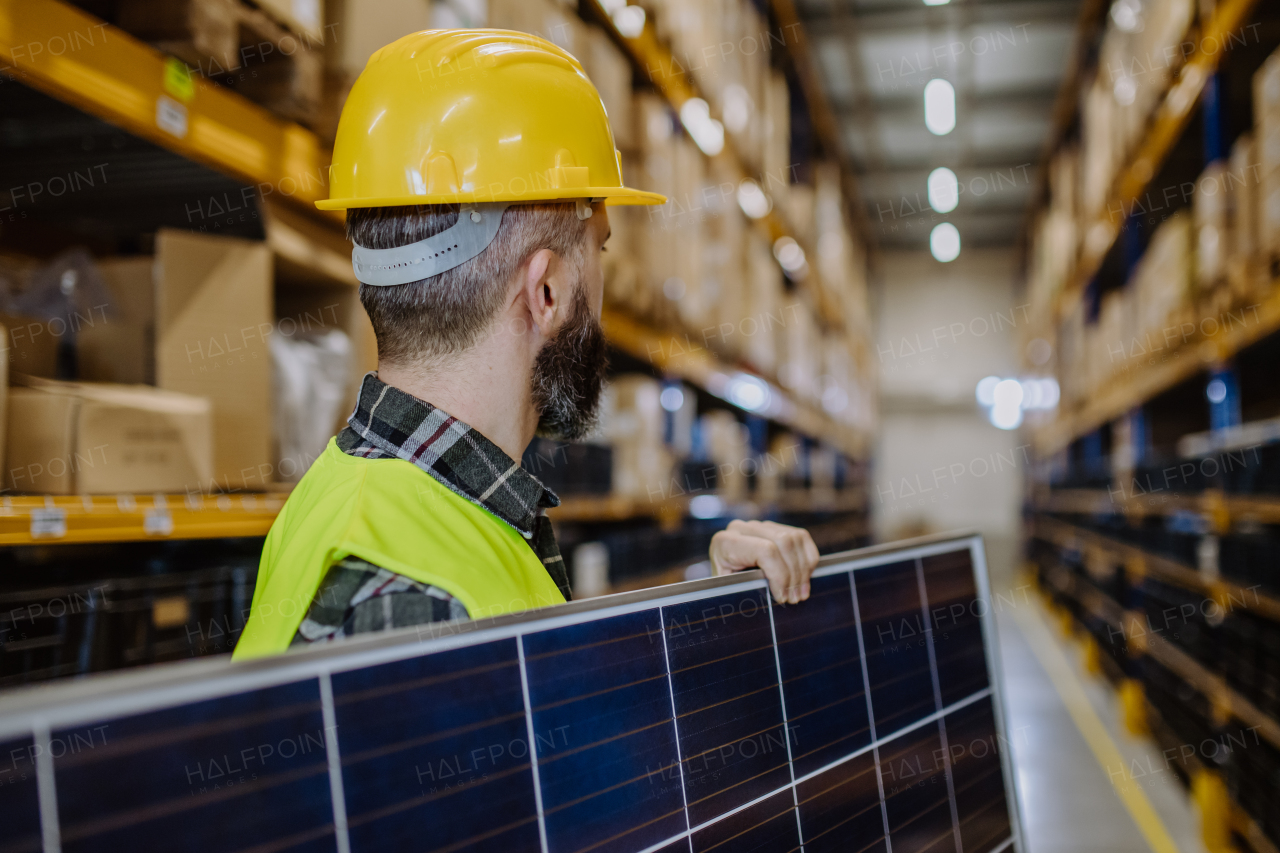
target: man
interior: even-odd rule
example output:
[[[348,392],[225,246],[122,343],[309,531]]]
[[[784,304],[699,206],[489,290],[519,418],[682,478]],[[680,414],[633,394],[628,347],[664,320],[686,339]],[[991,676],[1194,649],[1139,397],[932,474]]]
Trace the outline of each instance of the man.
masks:
[[[574,57],[544,40],[509,31],[459,30],[413,33],[375,53],[351,91],[340,121],[331,171],[331,198],[318,207],[346,210],[360,297],[377,335],[379,372],[366,376],[355,413],[294,490],[266,539],[250,615],[235,654],[241,658],[279,652],[292,645],[449,619],[484,617],[562,602],[570,598],[569,579],[545,511],[560,502],[516,461],[536,433],[569,440],[585,437],[593,423],[605,371],[605,340],[599,323],[604,287],[600,258],[610,233],[605,203],[660,204],[665,198],[625,187],[603,104]],[[718,574],[761,566],[778,602],[806,599],[818,552],[807,532],[768,522],[733,522],[713,538],[709,555]]]

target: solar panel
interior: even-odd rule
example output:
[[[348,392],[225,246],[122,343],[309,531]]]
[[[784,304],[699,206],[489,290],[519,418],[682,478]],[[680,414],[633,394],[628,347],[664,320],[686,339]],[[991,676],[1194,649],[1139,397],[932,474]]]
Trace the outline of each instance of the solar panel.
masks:
[[[364,853],[368,851],[530,851],[534,853],[773,853],[842,851],[993,853],[1022,848],[1001,706],[981,539],[945,537],[826,556],[814,576],[810,601],[784,607],[772,602],[759,571],[612,596],[510,616],[363,638],[244,664],[205,660],[22,690],[0,700],[0,853],[148,850]]]

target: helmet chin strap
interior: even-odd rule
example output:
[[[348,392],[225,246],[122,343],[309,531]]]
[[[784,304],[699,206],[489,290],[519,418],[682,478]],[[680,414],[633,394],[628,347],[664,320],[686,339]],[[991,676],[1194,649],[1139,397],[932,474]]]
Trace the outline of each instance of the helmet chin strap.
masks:
[[[403,246],[389,249],[369,249],[357,245],[353,248],[352,261],[356,278],[362,283],[375,286],[396,286],[416,282],[441,274],[473,259],[492,243],[498,233],[503,213],[515,202],[499,202],[479,204],[462,204],[457,222],[451,228],[432,237]],[[582,222],[592,217],[594,199],[579,198],[575,200],[577,218]]]

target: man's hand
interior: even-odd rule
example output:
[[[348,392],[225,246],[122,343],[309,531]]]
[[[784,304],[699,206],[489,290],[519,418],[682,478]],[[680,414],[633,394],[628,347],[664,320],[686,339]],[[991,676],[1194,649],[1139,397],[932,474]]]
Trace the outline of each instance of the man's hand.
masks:
[[[751,521],[733,520],[727,528],[713,536],[710,546],[710,558],[717,576],[757,567],[763,570],[775,600],[781,604],[794,603],[807,599],[810,594],[809,579],[819,560],[819,553],[809,533],[805,530],[768,521]]]

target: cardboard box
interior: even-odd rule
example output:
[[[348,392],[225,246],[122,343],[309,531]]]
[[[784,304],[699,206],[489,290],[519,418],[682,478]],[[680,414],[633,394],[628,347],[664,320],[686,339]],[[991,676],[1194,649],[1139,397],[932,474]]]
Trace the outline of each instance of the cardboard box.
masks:
[[[1193,213],[1196,236],[1196,279],[1200,292],[1210,292],[1225,277],[1227,252],[1231,241],[1228,220],[1227,164],[1222,161],[1217,161],[1208,165],[1197,181],[1193,204]]]
[[[276,331],[272,306],[272,256],[267,246],[259,242],[162,229],[156,238],[156,383],[162,389],[208,397],[213,405],[214,454],[212,482],[204,482],[203,489],[261,489],[271,481],[272,459],[271,359],[268,338]]]
[[[575,12],[551,0],[489,0],[488,17],[488,26],[492,28],[512,30],[533,34],[552,42],[580,60],[588,50],[588,27]]]
[[[1280,50],[1270,56],[1255,74],[1253,80],[1253,107],[1258,150],[1257,154],[1263,178],[1280,169]]]
[[[17,491],[62,494],[183,492],[197,489],[210,481],[213,470],[212,406],[207,399],[140,386],[57,382],[32,378],[25,387],[10,388],[7,417],[5,488]]]
[[[155,384],[155,302],[154,259],[150,257],[99,260],[97,267],[111,295],[112,303],[109,311],[101,314],[92,313],[89,322],[81,325],[77,333],[77,378],[83,381],[125,384]]]
[[[672,494],[672,457],[663,440],[666,415],[660,404],[661,384],[651,377],[637,374],[624,374],[616,377],[606,388],[602,402],[601,432],[613,448],[612,486],[615,494],[640,499],[659,500]]]
[[[624,150],[633,150],[637,144],[634,131],[632,100],[632,67],[630,61],[604,30],[598,27],[588,27],[585,48],[579,58],[600,95],[607,112],[617,148]]]
[[[1229,214],[1231,219],[1231,237],[1229,257],[1235,260],[1246,260],[1253,257],[1258,251],[1258,204],[1260,196],[1259,174],[1257,168],[1256,146],[1251,134],[1243,134],[1233,146],[1226,176]]]
[[[324,5],[322,0],[256,0],[257,4],[273,18],[295,32],[310,40],[303,43],[310,47],[324,42]]]

